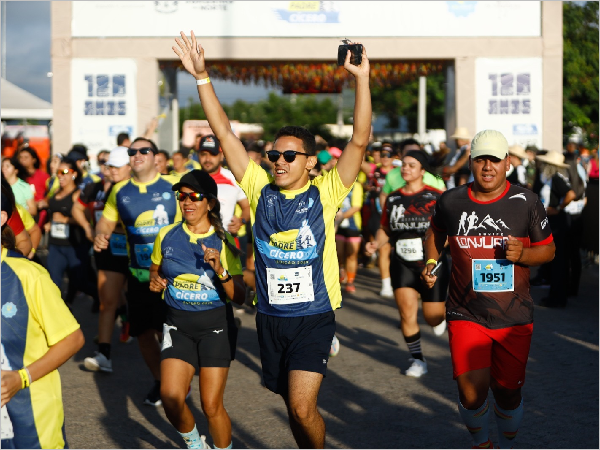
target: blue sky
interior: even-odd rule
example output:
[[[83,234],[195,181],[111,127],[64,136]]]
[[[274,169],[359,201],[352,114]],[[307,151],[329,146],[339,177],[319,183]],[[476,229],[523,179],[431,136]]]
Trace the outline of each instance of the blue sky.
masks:
[[[6,77],[9,81],[43,99],[52,102],[52,78],[47,77],[47,73],[51,71],[50,43],[51,37],[50,2],[16,1],[7,1],[6,6]],[[215,88],[223,104],[230,104],[239,99],[254,102],[264,98],[268,95],[269,90],[258,86],[245,86],[223,81],[215,80]],[[181,106],[187,106],[189,96],[197,102],[197,93],[195,84],[189,80],[190,76],[186,73],[180,72],[178,76],[179,91],[178,98]]]

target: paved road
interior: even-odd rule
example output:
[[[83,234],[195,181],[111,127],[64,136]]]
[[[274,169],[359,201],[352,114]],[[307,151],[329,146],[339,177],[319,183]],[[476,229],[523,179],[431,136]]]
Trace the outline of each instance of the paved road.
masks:
[[[459,418],[456,405],[457,393],[452,375],[446,334],[437,338],[421,318],[423,348],[429,364],[429,373],[420,379],[407,378],[401,371],[407,369],[409,355],[398,328],[399,318],[394,302],[378,296],[379,282],[376,270],[364,269],[358,273],[356,294],[344,296],[344,307],[336,313],[341,351],[337,357],[330,359],[328,373],[319,396],[319,405],[327,426],[327,448],[470,448],[470,438]],[[525,414],[517,443],[520,448],[599,448],[599,354],[598,265],[584,269],[580,296],[570,299],[566,309],[550,309],[536,306],[534,334],[524,390]],[[89,373],[81,369],[84,358],[94,352],[97,317],[89,313],[91,300],[81,296],[75,304],[74,312],[85,333],[86,343],[83,349],[61,368],[68,440],[72,448],[179,448],[184,444],[167,420],[163,410],[141,404],[153,380],[141,359],[136,343],[122,344],[115,338],[113,348],[113,374]],[[288,424],[282,400],[261,386],[260,362],[253,314],[239,314],[242,324],[238,340],[237,359],[232,364],[225,396],[225,404],[232,419],[234,448],[296,448]],[[201,413],[197,380],[195,376],[192,398],[188,402],[194,413],[201,433],[208,434],[206,421]],[[533,287],[532,292],[537,304],[547,290]],[[494,419],[490,417],[492,438],[497,442]]]

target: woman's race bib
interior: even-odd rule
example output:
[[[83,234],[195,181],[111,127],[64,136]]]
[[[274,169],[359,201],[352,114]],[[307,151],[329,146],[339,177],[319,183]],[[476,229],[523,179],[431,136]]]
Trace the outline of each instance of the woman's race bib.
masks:
[[[68,239],[69,237],[69,224],[54,222],[52,222],[51,227],[51,231],[50,233],[51,237],[58,239]]]

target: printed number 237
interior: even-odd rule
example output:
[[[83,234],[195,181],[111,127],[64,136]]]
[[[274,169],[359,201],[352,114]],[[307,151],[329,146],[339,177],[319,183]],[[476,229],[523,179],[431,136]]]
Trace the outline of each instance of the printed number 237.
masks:
[[[300,283],[286,283],[284,284],[278,284],[278,293],[289,293],[298,292],[299,290]],[[295,289],[294,291],[294,287],[295,285]]]

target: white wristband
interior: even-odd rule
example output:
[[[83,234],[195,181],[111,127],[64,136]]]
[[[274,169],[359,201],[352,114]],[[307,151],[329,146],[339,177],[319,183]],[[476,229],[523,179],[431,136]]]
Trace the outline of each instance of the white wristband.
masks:
[[[196,83],[198,86],[210,83],[210,79],[208,76],[207,78],[201,79],[196,80]]]

